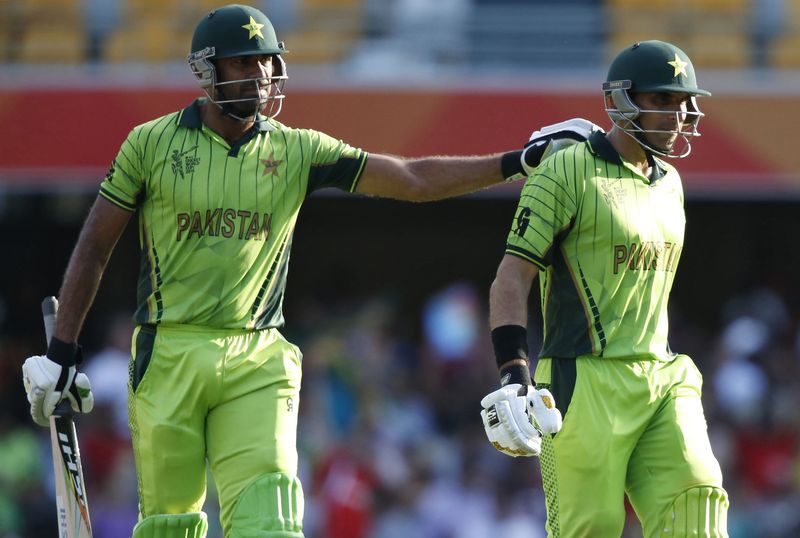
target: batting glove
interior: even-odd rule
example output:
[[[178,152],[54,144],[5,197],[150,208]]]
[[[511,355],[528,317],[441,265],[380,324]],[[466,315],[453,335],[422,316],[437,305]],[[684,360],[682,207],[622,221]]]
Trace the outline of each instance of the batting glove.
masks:
[[[562,423],[561,413],[556,407],[552,394],[546,389],[535,389],[530,385],[509,384],[491,393],[482,399],[481,404],[483,408],[481,416],[488,439],[497,450],[513,457],[523,456],[527,457],[540,455],[542,433],[556,433],[561,429]]]
[[[546,126],[532,133],[521,154],[520,161],[523,172],[507,178],[508,181],[526,178],[531,175],[540,163],[556,152],[575,144],[587,140],[594,132],[605,132],[602,128],[590,121],[580,118],[575,118]]]
[[[73,347],[72,357],[65,360],[72,365],[63,365],[46,356],[34,356],[27,358],[22,367],[24,384],[32,418],[38,424],[45,427],[49,425],[49,418],[54,412],[59,403],[67,397],[74,412],[87,413],[93,409],[94,399],[88,377],[84,374],[77,372],[74,364],[76,352]],[[63,346],[70,346],[61,342],[52,343],[47,353],[58,355],[58,350],[63,350]]]

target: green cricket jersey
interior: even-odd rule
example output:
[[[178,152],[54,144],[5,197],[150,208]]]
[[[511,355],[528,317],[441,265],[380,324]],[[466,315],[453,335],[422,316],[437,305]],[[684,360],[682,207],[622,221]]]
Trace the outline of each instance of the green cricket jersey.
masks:
[[[190,324],[217,328],[273,328],[283,324],[282,303],[293,231],[301,204],[312,191],[327,186],[354,191],[367,159],[367,153],[314,130],[290,128],[263,117],[245,137],[232,146],[200,121],[200,99],[186,108],[135,127],[127,137],[100,188],[100,195],[123,209],[139,212],[140,243],[142,250],[136,323]]]
[[[649,355],[660,360],[669,360],[667,302],[683,244],[685,220],[681,179],[675,168],[660,159],[654,159],[653,178],[647,178],[629,163],[623,161],[602,133],[596,133],[588,140],[556,154],[543,163],[525,183],[505,252],[532,262],[540,268],[540,284],[544,329],[544,341],[540,356],[552,358],[574,357],[587,354],[609,358]]]

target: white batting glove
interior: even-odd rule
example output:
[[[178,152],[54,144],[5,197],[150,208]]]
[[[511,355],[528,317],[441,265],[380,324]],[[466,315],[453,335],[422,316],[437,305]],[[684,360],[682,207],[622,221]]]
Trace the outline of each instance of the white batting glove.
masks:
[[[31,405],[30,411],[34,422],[45,427],[49,425],[49,418],[63,399],[68,398],[74,412],[87,413],[92,410],[94,401],[90,383],[87,376],[82,373],[77,373],[74,366],[65,368],[45,356],[32,356],[25,360],[22,368],[23,372],[23,380],[28,400]]]
[[[574,118],[546,126],[533,132],[523,150],[521,157],[521,163],[525,176],[513,176],[507,180],[521,179],[531,175],[539,164],[554,153],[575,144],[586,140],[595,132],[605,132],[602,128],[590,121],[580,118]]]
[[[546,389],[535,390],[531,385],[509,384],[491,393],[482,399],[481,404],[483,408],[481,416],[488,439],[497,450],[513,457],[524,456],[538,456],[541,452],[541,441],[542,433],[556,433],[561,429],[562,419],[551,393]]]

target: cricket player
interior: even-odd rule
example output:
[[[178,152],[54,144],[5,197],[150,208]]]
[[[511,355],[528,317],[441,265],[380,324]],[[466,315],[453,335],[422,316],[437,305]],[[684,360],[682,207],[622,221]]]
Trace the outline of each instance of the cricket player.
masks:
[[[129,382],[129,419],[138,480],[140,518],[132,538],[178,538],[206,536],[207,520],[201,509],[205,499],[207,461],[219,492],[221,524],[227,537],[302,538],[303,494],[297,475],[296,435],[301,374],[301,352],[277,331],[283,325],[282,304],[293,231],[301,204],[313,191],[326,187],[401,200],[424,201],[459,195],[526,175],[550,152],[584,139],[598,127],[578,118],[537,131],[525,149],[487,156],[408,159],[368,153],[315,130],[290,128],[277,121],[288,71],[282,55],[287,52],[266,16],[255,8],[230,4],[208,14],[197,26],[187,61],[206,96],[182,109],[133,128],[112,164],[82,230],[64,276],[57,324],[47,355],[27,358],[22,371],[34,421],[45,425],[57,403],[67,396],[77,412],[91,409],[91,387],[85,375],[75,372],[79,356],[78,335],[112,250],[131,216],[137,212],[142,256]]]
[[[647,537],[725,537],[728,503],[719,465],[711,450],[701,400],[702,376],[690,357],[671,351],[668,341],[668,299],[684,240],[685,218],[681,180],[675,168],[664,159],[688,156],[702,116],[696,98],[711,94],[698,87],[692,62],[680,48],[662,41],[643,41],[625,49],[612,61],[604,87],[605,107],[614,127],[607,134],[596,132],[587,140],[548,157],[526,182],[490,294],[491,335],[502,387],[484,398],[482,415],[488,438],[498,450],[514,456],[540,456],[547,511],[547,532],[550,537],[620,537],[625,523],[624,495],[629,498]],[[545,336],[531,385],[526,327],[528,293],[538,275]]]

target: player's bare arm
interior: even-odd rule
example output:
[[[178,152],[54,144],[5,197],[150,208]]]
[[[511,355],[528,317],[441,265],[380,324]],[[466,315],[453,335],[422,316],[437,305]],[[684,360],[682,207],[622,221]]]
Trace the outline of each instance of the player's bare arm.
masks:
[[[539,270],[537,266],[516,256],[510,255],[505,255],[500,264],[495,278],[490,289],[490,325],[492,329],[506,325],[526,326],[528,310],[527,301],[533,281],[538,274]]]
[[[64,342],[75,342],[86,315],[95,297],[101,278],[111,254],[132,213],[118,207],[98,196],[85,222],[67,267],[59,295],[60,309],[54,333],[55,337]]]
[[[80,349],[76,341],[87,312],[94,298],[103,272],[112,251],[130,217],[131,213],[115,206],[99,197],[90,211],[68,265],[60,293],[62,305],[46,355],[36,355],[28,358],[23,365],[23,381],[28,399],[32,418],[37,424],[47,427],[51,416],[62,399],[69,398],[73,412],[87,413],[92,410],[94,401],[89,380],[84,374],[77,372],[76,366],[80,361]]]
[[[505,179],[501,170],[501,152],[495,155],[467,157],[429,157],[418,159],[405,159],[388,155],[370,154],[357,189],[358,193],[409,201],[431,201],[473,192],[501,182]]]
[[[562,417],[549,390],[533,388],[530,374],[527,341],[527,299],[532,283],[538,272],[538,266],[515,256],[505,255],[501,262],[495,279],[490,290],[490,322],[492,329],[492,342],[501,379],[501,387],[483,398],[481,416],[488,439],[497,450],[511,456],[538,456],[541,451],[542,433],[557,433],[562,427]]]
[[[585,140],[594,132],[603,129],[585,119],[574,118],[569,120],[546,126],[532,133],[527,144],[522,150],[479,156],[428,157],[413,159],[377,154],[370,155],[357,189],[358,193],[411,201],[429,201],[461,195],[483,189],[504,181],[527,178],[539,164],[551,154],[577,142]]]

